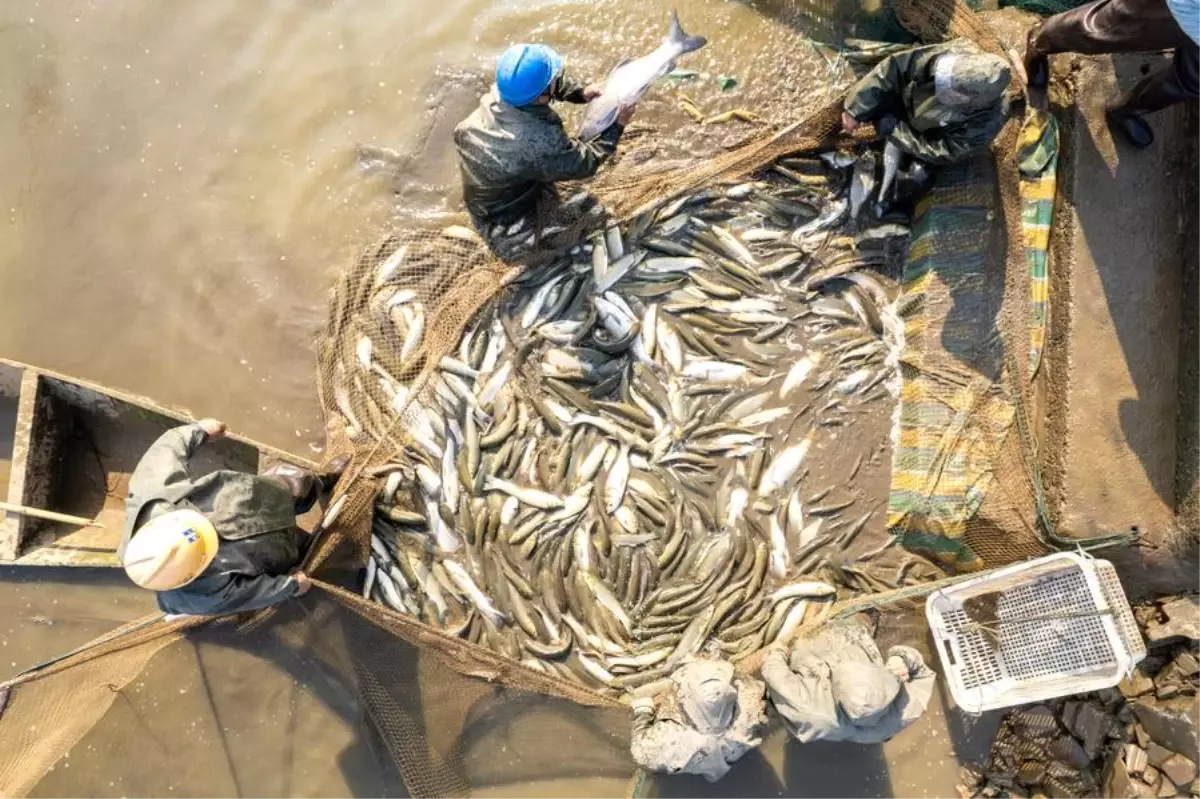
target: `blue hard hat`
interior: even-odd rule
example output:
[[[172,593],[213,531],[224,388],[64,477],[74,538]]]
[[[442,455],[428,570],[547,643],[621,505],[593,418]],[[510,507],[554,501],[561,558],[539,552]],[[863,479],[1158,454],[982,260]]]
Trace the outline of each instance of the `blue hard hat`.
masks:
[[[517,44],[507,49],[499,59],[496,71],[496,83],[501,100],[514,106],[522,106],[530,104],[546,90],[562,68],[562,58],[554,49],[542,44]]]

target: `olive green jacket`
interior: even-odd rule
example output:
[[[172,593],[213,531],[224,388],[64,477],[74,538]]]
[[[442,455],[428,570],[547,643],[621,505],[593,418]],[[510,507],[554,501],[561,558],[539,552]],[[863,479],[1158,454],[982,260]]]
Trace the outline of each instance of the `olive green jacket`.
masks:
[[[1003,126],[1008,110],[1006,100],[981,109],[951,107],[937,100],[935,88],[934,64],[939,56],[953,49],[960,51],[975,47],[972,43],[958,42],[915,48],[886,57],[851,88],[844,109],[858,121],[875,120],[888,113],[898,119],[890,138],[906,153],[927,163],[941,165],[958,162],[991,142]]]
[[[478,109],[456,127],[454,137],[460,160],[464,197],[468,210],[479,225],[511,224],[532,211],[543,186],[554,182],[590,178],[615,150],[624,128],[615,123],[593,142],[585,143],[568,135],[558,114],[547,105],[513,106],[501,100],[494,86],[482,99]],[[564,74],[552,89],[552,100],[583,104],[583,86]]]

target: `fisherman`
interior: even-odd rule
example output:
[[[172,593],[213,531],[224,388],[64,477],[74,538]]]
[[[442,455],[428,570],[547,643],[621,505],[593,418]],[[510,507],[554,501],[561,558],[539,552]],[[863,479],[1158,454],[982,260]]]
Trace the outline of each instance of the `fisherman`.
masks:
[[[683,773],[701,775],[712,783],[726,774],[734,763],[750,750],[759,746],[767,723],[763,682],[748,676],[735,676],[734,665],[719,659],[697,658],[679,667],[668,680],[646,686],[636,693],[631,703],[634,715],[631,749],[635,761],[648,770],[660,773]]]
[[[1200,94],[1200,0],[1095,0],[1051,17],[1029,31],[1024,62],[1030,86],[1039,89],[1046,88],[1049,72],[1048,55],[1058,53],[1106,54],[1145,51],[1173,50],[1171,62],[1141,80],[1120,100],[1106,109],[1109,124],[1119,129],[1135,148],[1144,149],[1154,142],[1153,132],[1143,116],[1184,101],[1195,102]]]
[[[345,465],[345,457],[334,460],[331,474],[319,476],[290,465],[281,465],[261,476],[223,469],[196,478],[189,473],[189,461],[204,443],[222,438],[227,427],[213,418],[168,430],[146,451],[130,478],[126,507],[126,526],[117,555],[134,584],[158,592],[159,607],[168,614],[217,615],[260,609],[306,593],[311,581],[298,567],[306,550],[308,535],[296,526],[296,517],[308,511]]]
[[[454,139],[459,153],[465,203],[478,228],[492,239],[498,226],[503,229],[529,217],[544,189],[557,182],[590,178],[614,151],[635,109],[624,108],[615,121],[594,140],[586,143],[567,135],[560,117],[550,106],[551,100],[582,104],[602,94],[600,84],[585,86],[572,79],[563,69],[563,59],[554,49],[542,44],[518,44],[505,51],[497,65],[495,86],[483,97],[477,110],[455,128]]]
[[[915,48],[887,56],[853,86],[846,97],[841,126],[849,133],[866,121],[875,121],[880,135],[914,161],[909,170],[900,174],[913,184],[911,194],[918,194],[930,185],[932,173],[928,168],[960,162],[989,144],[1002,128],[1009,110],[1005,92],[1011,78],[1007,60],[984,52],[967,39],[949,43]]]
[[[783,647],[771,648],[764,658],[761,673],[775,707],[793,736],[802,743],[820,740],[868,744],[885,742],[918,719],[924,712],[932,696],[936,676],[916,650],[907,646],[892,646],[885,661],[866,626],[854,618],[828,624],[813,636],[798,639],[788,657]]]

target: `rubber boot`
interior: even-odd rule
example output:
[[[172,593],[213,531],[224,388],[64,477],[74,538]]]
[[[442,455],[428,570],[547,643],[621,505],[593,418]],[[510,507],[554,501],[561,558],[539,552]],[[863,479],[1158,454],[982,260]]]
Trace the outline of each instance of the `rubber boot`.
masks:
[[[1126,113],[1119,109],[1108,109],[1107,116],[1109,127],[1120,131],[1128,143],[1136,149],[1142,150],[1151,146],[1154,141],[1154,135],[1152,129],[1142,116]]]

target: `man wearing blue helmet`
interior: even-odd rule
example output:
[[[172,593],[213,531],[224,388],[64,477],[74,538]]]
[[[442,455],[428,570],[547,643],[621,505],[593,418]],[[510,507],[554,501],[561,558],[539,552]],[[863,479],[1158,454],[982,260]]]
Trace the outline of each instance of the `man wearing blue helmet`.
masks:
[[[585,143],[568,135],[558,114],[550,106],[551,100],[584,104],[600,93],[600,86],[583,86],[564,73],[562,56],[546,45],[522,44],[509,47],[497,64],[495,85],[482,99],[478,109],[456,127],[454,137],[460,160],[466,206],[477,224],[489,234],[496,225],[508,226],[532,213],[543,188],[559,181],[583,179],[593,176],[602,162],[612,155],[633,110],[624,111],[615,123],[593,141]]]

